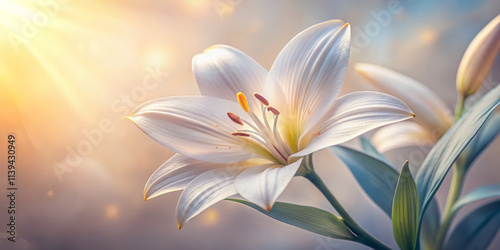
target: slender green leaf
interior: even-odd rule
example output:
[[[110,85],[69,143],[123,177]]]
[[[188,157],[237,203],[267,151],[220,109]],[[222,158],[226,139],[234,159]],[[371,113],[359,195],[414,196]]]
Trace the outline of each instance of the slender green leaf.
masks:
[[[331,213],[314,207],[291,204],[288,203],[276,202],[269,213],[253,203],[247,201],[235,199],[226,199],[233,201],[238,202],[253,208],[266,215],[272,218],[290,225],[309,231],[329,237],[333,238],[349,240],[354,240],[355,236],[350,231],[341,218]]]
[[[434,246],[439,228],[441,224],[440,212],[438,204],[435,198],[429,205],[426,211],[422,221],[421,230],[421,239],[425,250],[426,249],[430,249]]]
[[[500,85],[490,91],[472,108],[455,123],[436,144],[431,150],[420,167],[417,176],[417,184],[419,193],[420,205],[421,206],[419,220],[421,222],[427,207],[433,198],[450,168],[460,154],[479,130],[491,114],[500,103]]]
[[[365,137],[361,136],[360,138],[360,142],[363,152],[389,165],[391,165],[390,164],[386,157],[382,154],[371,144],[370,140]]]
[[[394,234],[397,244],[402,250],[411,249],[415,250],[418,232],[418,219],[419,201],[417,189],[415,182],[409,170],[408,161],[404,165],[400,175],[394,196],[392,215],[392,221]]]
[[[480,130],[467,147],[462,155],[465,160],[465,164],[466,168],[469,168],[477,157],[483,152],[496,137],[500,132],[500,114],[493,114],[486,122],[484,126]]]
[[[399,175],[397,171],[386,163],[365,153],[356,150],[341,146],[335,146],[329,148],[340,160],[344,162],[357,180],[360,185],[372,200],[390,217],[392,214],[392,203]]]
[[[345,163],[367,195],[390,217],[392,216],[392,204],[399,174],[392,166],[373,156],[367,154],[367,152],[362,152],[342,146],[336,146],[329,148],[339,159]],[[425,246],[433,244],[436,235],[440,225],[440,212],[436,200],[433,199],[425,216],[422,223],[422,238]],[[364,142],[369,144],[369,140]],[[367,147],[362,147],[366,150]]]
[[[488,186],[484,186],[476,189],[470,192],[463,196],[453,205],[452,209],[452,213],[456,213],[459,210],[464,206],[477,201],[490,198],[499,197],[500,197],[500,185],[492,185]]]
[[[500,226],[500,200],[486,204],[469,214],[459,223],[450,236],[444,249],[454,250],[455,249],[462,249],[466,250],[471,249],[486,249],[495,236]]]

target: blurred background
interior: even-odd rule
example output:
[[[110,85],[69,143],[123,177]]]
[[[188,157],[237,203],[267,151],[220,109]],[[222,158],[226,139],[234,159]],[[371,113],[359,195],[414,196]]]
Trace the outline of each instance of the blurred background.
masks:
[[[0,159],[0,225],[7,224],[7,136],[12,133],[16,138],[17,182],[16,243],[9,242],[3,226],[0,232],[0,249],[364,249],[360,244],[326,238],[273,220],[247,207],[227,201],[220,202],[194,219],[179,232],[175,220],[175,209],[180,192],[171,193],[145,202],[142,193],[144,185],[154,170],[174,153],[149,138],[125,118],[141,102],[166,96],[199,94],[191,68],[191,58],[213,44],[227,44],[242,50],[268,69],[281,49],[292,37],[309,26],[331,19],[341,19],[352,24],[352,42],[350,67],[342,94],[370,88],[354,70],[353,65],[359,62],[375,63],[404,73],[424,83],[442,97],[451,109],[456,101],[455,79],[460,59],[471,40],[490,20],[500,13],[500,2],[496,0],[468,1],[464,0],[424,1],[398,0],[293,1],[237,0],[189,0],[183,1],[145,0],[1,0],[0,5]],[[316,167],[333,192],[356,220],[376,236],[395,247],[390,219],[367,198],[350,173],[331,153],[325,151],[315,154]],[[465,192],[482,185],[498,183],[500,179],[499,158],[500,140],[496,140],[477,162],[466,180]],[[332,211],[320,193],[303,178],[295,178],[279,200],[317,206]],[[497,59],[486,84],[490,87],[500,83],[500,58]],[[442,208],[449,182],[447,178],[438,194]],[[396,165],[401,166],[405,158],[399,154],[390,156]],[[411,155],[415,168],[424,155]],[[498,235],[490,248],[500,249],[500,236]],[[380,13],[389,13],[389,18],[380,19]],[[460,213],[459,218],[468,212],[469,208]]]

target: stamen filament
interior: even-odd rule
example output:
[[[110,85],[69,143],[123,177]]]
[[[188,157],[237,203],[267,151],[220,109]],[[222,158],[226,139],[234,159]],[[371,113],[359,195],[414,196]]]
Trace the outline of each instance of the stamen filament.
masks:
[[[262,138],[260,134],[258,134],[254,131],[246,130],[238,130],[238,132],[232,132],[235,133],[244,133],[249,135],[249,139],[250,138],[261,144],[261,145],[265,147],[265,149],[271,153],[271,154],[276,155],[276,153],[283,157],[284,161],[283,163],[284,165],[287,161],[287,158],[283,156],[283,154],[272,144],[271,144]]]
[[[246,123],[252,130],[240,130],[230,133],[234,136],[247,137],[258,143],[260,146],[272,155],[274,159],[282,164],[287,164],[288,156],[292,154],[292,151],[289,146],[285,143],[278,130],[277,123],[280,112],[276,108],[269,106],[269,102],[261,95],[255,92],[253,96],[261,102],[262,118],[258,117],[249,106],[245,95],[241,92],[237,92],[237,98],[238,102],[244,111],[248,113],[253,122],[253,124],[243,119],[234,113],[228,112],[227,115],[233,122],[242,126]],[[274,123],[272,128],[267,115],[268,115],[266,111],[272,112],[274,116]]]
[[[277,141],[278,139],[279,141],[279,145],[281,145],[285,152],[289,155],[293,154],[290,152],[292,152],[291,150],[286,143],[285,144],[281,136],[277,127],[278,118],[278,114],[277,116],[276,114],[273,127],[273,134]]]
[[[271,128],[268,121],[266,111],[266,106],[262,105],[261,104],[262,108],[262,114],[264,121],[265,126],[266,124],[267,129],[271,130]]]

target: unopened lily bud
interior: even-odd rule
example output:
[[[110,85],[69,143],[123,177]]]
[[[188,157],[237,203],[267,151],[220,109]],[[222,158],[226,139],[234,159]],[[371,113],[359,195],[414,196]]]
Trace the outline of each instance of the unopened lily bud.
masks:
[[[479,89],[489,73],[495,58],[500,48],[500,15],[499,15],[484,27],[476,36],[472,41],[464,54],[457,73],[457,90],[464,98],[474,93]]]

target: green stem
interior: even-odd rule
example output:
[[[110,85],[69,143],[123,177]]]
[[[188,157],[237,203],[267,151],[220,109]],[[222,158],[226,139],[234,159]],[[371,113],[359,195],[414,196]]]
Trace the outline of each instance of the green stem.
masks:
[[[465,174],[463,168],[459,168],[455,163],[454,167],[454,171],[451,184],[450,189],[445,207],[443,214],[442,222],[437,234],[435,249],[441,249],[445,238],[455,215],[452,210],[453,205],[454,205],[460,196],[463,186]]]
[[[455,163],[453,166],[454,170],[451,184],[446,204],[443,213],[443,215],[440,227],[437,233],[435,244],[435,249],[441,249],[447,234],[452,222],[455,215],[452,210],[453,205],[454,205],[460,196],[463,186],[465,174],[464,168],[459,166]],[[459,120],[463,113],[464,105],[467,96],[459,94],[455,110],[455,120]]]
[[[462,95],[459,95],[458,98],[455,110],[455,120],[457,120],[462,116],[463,112],[464,104],[466,97]]]
[[[318,188],[336,210],[343,219],[345,223],[356,236],[357,240],[356,241],[363,244],[376,249],[392,249],[366,231],[358,224],[355,221],[342,206],[335,197],[329,190],[321,179],[314,170],[311,168],[307,170],[304,176],[306,178]]]

